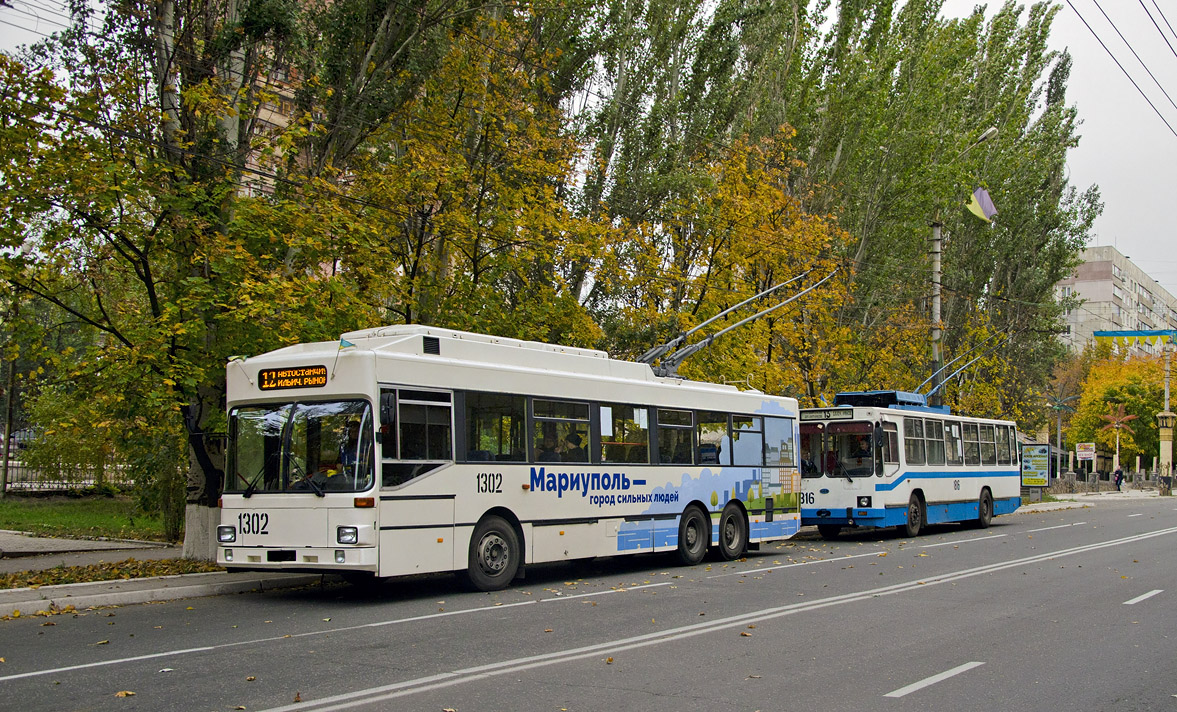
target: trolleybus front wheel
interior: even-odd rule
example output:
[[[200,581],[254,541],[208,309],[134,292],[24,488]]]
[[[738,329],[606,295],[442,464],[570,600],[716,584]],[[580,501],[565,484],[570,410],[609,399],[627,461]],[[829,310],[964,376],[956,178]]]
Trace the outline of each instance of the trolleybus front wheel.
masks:
[[[828,540],[833,540],[837,538],[840,532],[841,528],[839,525],[833,524],[818,524],[818,531],[822,538]]]
[[[700,563],[705,557],[710,540],[710,521],[705,513],[695,506],[686,507],[680,520],[678,544],[678,555],[681,562],[686,565],[694,565]]]
[[[734,504],[728,504],[721,514],[719,526],[719,552],[722,559],[730,561],[739,558],[746,552],[748,545],[748,524],[741,509]]]
[[[522,552],[517,534],[511,525],[499,516],[490,516],[482,520],[475,529],[470,544],[467,577],[474,588],[481,591],[495,591],[506,587],[514,578],[519,569]]]

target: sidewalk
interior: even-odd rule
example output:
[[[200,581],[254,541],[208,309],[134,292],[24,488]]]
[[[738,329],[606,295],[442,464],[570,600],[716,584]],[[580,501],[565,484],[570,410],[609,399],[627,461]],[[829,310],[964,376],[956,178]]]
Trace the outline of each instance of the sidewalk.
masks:
[[[122,605],[252,591],[263,591],[320,583],[322,576],[314,574],[210,572],[136,579],[0,590],[0,617],[18,611],[24,615],[72,606],[78,610],[98,606]],[[181,549],[152,542],[101,539],[97,540],[63,539],[31,536],[20,532],[0,530],[0,573],[48,569],[60,566],[79,566],[127,559],[154,560],[181,557]]]

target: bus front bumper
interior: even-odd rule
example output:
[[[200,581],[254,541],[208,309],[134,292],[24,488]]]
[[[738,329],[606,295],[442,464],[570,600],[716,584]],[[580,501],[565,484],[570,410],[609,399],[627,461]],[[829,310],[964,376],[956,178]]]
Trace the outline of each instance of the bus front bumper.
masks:
[[[217,547],[217,564],[230,569],[306,571],[378,571],[378,555],[375,547],[350,547],[346,546],[332,547],[247,547],[230,545]]]
[[[906,508],[863,508],[848,507],[835,509],[825,508],[801,509],[802,525],[831,525],[845,527],[881,527],[896,526],[904,523],[906,519]]]

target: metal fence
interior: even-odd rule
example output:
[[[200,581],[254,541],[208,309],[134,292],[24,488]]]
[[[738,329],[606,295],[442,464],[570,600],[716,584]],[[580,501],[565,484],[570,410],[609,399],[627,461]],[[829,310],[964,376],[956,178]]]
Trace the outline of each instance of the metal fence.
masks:
[[[128,489],[133,484],[125,472],[125,468],[115,465],[107,465],[103,467],[65,467],[59,466],[44,468],[35,467],[19,459],[9,459],[8,464],[7,483],[6,492],[61,492],[82,490],[100,485]]]

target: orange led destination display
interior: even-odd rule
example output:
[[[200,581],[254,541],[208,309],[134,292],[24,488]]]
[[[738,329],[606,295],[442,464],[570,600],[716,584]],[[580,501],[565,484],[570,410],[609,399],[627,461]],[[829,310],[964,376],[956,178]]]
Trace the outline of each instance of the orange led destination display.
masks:
[[[265,369],[258,372],[259,389],[264,390],[325,387],[327,383],[327,367],[322,365],[274,369]]]

